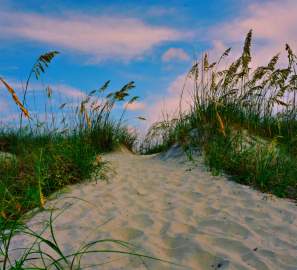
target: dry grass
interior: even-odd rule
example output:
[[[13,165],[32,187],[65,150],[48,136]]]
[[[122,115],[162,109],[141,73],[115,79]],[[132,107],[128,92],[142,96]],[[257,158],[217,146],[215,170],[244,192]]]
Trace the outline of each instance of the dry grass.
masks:
[[[2,78],[0,78],[0,80],[4,85],[8,91],[11,95],[15,103],[19,108],[25,116],[25,117],[30,118],[30,115],[28,111],[20,101],[16,93],[12,87]]]

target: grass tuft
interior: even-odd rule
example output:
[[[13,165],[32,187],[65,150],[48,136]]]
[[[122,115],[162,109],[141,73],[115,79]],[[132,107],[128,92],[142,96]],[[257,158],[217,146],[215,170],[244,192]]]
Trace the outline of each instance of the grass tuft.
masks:
[[[183,145],[186,150],[192,147],[198,147],[203,151],[206,163],[214,174],[219,174],[224,172],[232,176],[235,181],[252,186],[262,191],[272,193],[278,196],[297,199],[297,98],[297,57],[288,44],[286,44],[287,62],[285,66],[278,65],[279,54],[273,56],[267,65],[251,69],[251,60],[252,31],[248,31],[241,56],[224,69],[221,69],[222,61],[229,54],[231,49],[227,49],[217,61],[209,64],[208,55],[204,54],[200,61],[195,62],[187,75],[186,80],[192,82],[193,87],[191,91],[192,103],[188,111],[171,120],[166,119],[153,125],[150,129],[141,147],[142,153],[151,153],[165,150],[175,143]]]
[[[20,111],[20,128],[8,129],[0,129],[0,175],[1,179],[0,186],[0,223],[6,220],[17,219],[30,209],[37,207],[44,207],[46,199],[50,194],[62,188],[66,185],[72,184],[91,179],[93,171],[100,172],[104,165],[103,161],[97,158],[101,153],[110,151],[123,144],[132,149],[137,138],[135,134],[131,133],[123,123],[125,109],[118,121],[112,117],[112,112],[118,102],[124,102],[128,99],[130,104],[136,101],[138,97],[130,97],[130,92],[135,86],[134,82],[129,82],[117,91],[109,91],[110,80],[106,82],[99,88],[89,92],[77,105],[71,112],[72,107],[65,103],[56,108],[56,112],[60,111],[64,118],[59,123],[52,107],[48,112],[47,108],[51,103],[53,90],[49,87],[46,88],[45,118],[49,121],[42,121],[32,114],[29,119],[29,108],[25,108],[24,104],[27,104],[27,94],[32,75],[38,80],[42,73],[46,73],[46,69],[52,61],[59,54],[55,50],[41,55],[33,66],[29,74],[24,93],[22,103],[18,98],[15,91],[4,79],[0,79],[11,95]],[[23,115],[27,117],[27,124],[23,125]],[[70,115],[69,120],[64,115]]]

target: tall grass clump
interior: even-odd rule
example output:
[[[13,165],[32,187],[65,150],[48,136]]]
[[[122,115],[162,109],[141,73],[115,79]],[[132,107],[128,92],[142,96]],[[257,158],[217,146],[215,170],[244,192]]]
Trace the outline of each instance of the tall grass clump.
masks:
[[[120,89],[115,91],[109,91],[110,80],[84,96],[82,100],[75,105],[63,103],[55,110],[48,110],[44,111],[46,121],[30,113],[28,106],[28,91],[34,74],[37,81],[58,53],[54,51],[40,55],[30,71],[23,93],[23,97],[19,98],[16,92],[4,78],[0,78],[0,82],[12,97],[20,113],[19,121],[20,125],[9,129],[2,127],[0,133],[0,223],[9,220],[17,219],[27,211],[36,207],[43,207],[47,197],[54,192],[62,188],[66,185],[73,184],[90,179],[94,171],[99,173],[104,164],[101,159],[95,157],[102,153],[113,150],[120,144],[124,144],[131,150],[136,140],[136,135],[131,133],[123,123],[124,111],[119,121],[113,118],[112,112],[117,103],[125,101],[132,103],[139,97],[130,97],[130,92],[135,86],[134,82],[129,82]],[[45,108],[51,103],[53,89],[46,87],[45,92],[47,98]],[[60,112],[62,119],[57,118],[56,112]],[[67,114],[72,116],[67,118]]]
[[[229,55],[231,48],[227,49],[217,61],[210,63],[208,54],[204,54],[200,60],[195,62],[185,78],[194,87],[191,91],[192,102],[188,111],[184,112],[180,110],[177,118],[157,123],[151,127],[142,147],[142,152],[148,152],[165,149],[174,143],[179,143],[187,148],[198,147],[203,151],[206,162],[214,173],[226,172],[238,182],[252,186],[266,192],[270,192],[278,196],[297,199],[297,96],[297,57],[288,44],[286,44],[287,64],[280,63],[280,53],[271,58],[267,65],[251,68],[252,55],[251,57],[252,30],[246,36],[241,56],[233,62],[226,68],[221,68],[223,60]]]

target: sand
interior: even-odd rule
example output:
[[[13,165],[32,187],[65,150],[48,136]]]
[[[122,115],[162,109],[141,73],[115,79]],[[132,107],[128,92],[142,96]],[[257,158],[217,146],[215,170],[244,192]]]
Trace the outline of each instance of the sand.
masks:
[[[57,239],[64,253],[70,253],[76,250],[84,243],[98,239],[111,238],[127,241],[135,246],[134,251],[180,264],[180,266],[157,261],[118,254],[89,254],[82,261],[82,269],[222,269],[278,269],[297,270],[297,206],[292,202],[255,191],[246,186],[240,185],[228,180],[222,176],[212,176],[206,169],[201,160],[196,161],[197,166],[193,166],[182,158],[173,158],[175,150],[164,155],[140,156],[121,150],[103,157],[108,160],[113,171],[109,176],[109,181],[100,181],[71,186],[67,192],[48,202],[46,207],[49,209],[55,207],[54,216],[65,210],[54,222]],[[32,229],[39,230],[48,218],[50,212],[44,211],[35,215],[28,224]],[[29,246],[28,239],[18,235],[13,241],[13,247]],[[103,249],[112,247],[116,249],[116,245],[101,243],[96,247]]]

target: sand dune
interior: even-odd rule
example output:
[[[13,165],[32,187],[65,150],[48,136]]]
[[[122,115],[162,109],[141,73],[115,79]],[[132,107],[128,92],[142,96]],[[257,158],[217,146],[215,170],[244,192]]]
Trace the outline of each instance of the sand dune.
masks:
[[[66,253],[77,250],[81,244],[95,239],[110,238],[125,240],[135,245],[135,251],[161,258],[183,266],[179,266],[152,260],[116,254],[90,254],[82,260],[83,265],[82,269],[234,269],[291,269],[297,270],[297,206],[292,202],[265,195],[244,186],[228,181],[223,177],[214,177],[206,170],[201,161],[195,167],[178,159],[171,159],[169,155],[136,156],[126,151],[119,151],[105,156],[114,171],[108,182],[102,181],[72,186],[68,192],[60,195],[58,199],[48,202],[47,206],[65,210],[55,221],[55,228],[59,242]],[[37,214],[29,222],[31,227],[38,230],[50,214],[46,211]],[[28,245],[28,241],[20,235],[13,240],[14,246]],[[112,246],[104,243],[97,246],[103,248]],[[86,267],[93,264],[103,264],[99,266]],[[79,200],[73,197],[78,197],[89,202]],[[59,210],[53,212],[58,215]]]

